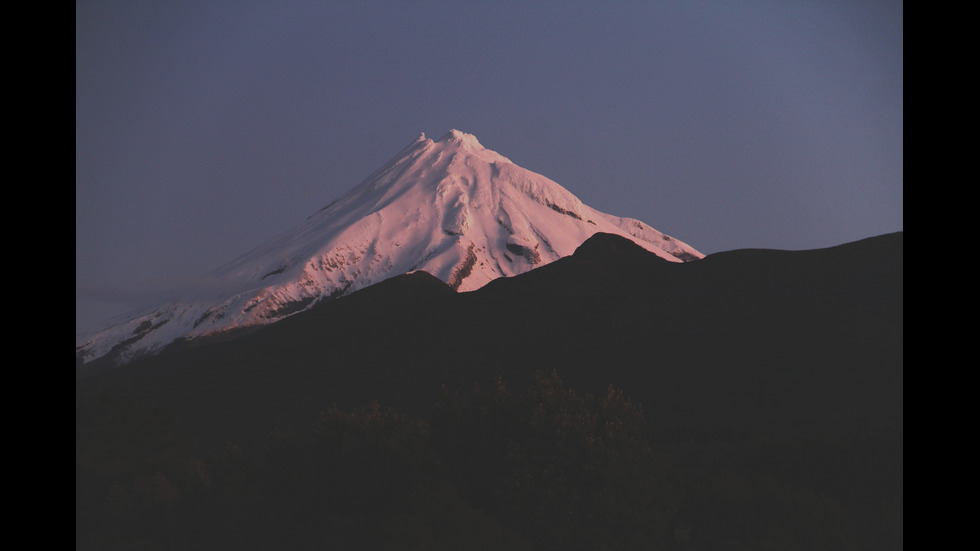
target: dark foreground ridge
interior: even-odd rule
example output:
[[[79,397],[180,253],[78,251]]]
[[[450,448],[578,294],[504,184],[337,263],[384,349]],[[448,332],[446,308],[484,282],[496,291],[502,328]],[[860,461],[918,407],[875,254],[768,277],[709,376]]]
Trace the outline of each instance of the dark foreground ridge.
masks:
[[[464,294],[423,272],[399,276],[236,339],[171,350],[128,366],[76,381],[76,539],[78,548],[216,548],[292,549],[338,545],[344,548],[493,549],[901,549],[903,508],[903,233],[812,251],[738,250],[683,264],[666,262],[622,237],[598,234],[567,258]]]

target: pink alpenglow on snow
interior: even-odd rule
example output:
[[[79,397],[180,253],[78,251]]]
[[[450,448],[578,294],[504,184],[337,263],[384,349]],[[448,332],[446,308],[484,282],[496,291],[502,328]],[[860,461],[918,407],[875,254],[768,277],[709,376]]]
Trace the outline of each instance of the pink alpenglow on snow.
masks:
[[[678,262],[698,259],[704,256],[691,247],[639,221],[606,214],[589,207],[556,182],[518,166],[505,157],[482,146],[475,136],[454,129],[435,141],[421,134],[386,164],[342,196],[291,229],[211,273],[210,279],[219,283],[225,294],[218,297],[180,299],[76,340],[76,363],[88,362],[108,355],[117,365],[160,350],[177,339],[190,339],[231,329],[272,323],[295,313],[397,275],[423,269],[461,292],[478,289],[493,279],[516,275],[569,255],[596,232],[620,234],[666,260]]]

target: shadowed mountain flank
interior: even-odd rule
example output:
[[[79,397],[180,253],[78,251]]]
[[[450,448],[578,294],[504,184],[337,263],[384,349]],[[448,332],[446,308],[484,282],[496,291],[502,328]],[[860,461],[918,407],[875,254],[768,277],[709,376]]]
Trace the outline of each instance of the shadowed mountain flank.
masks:
[[[617,235],[595,234],[567,257],[464,293],[423,271],[397,276],[233,338],[185,343],[129,365],[76,379],[76,548],[97,549],[146,545],[206,550],[232,541],[238,549],[300,548],[539,549],[898,549],[902,548],[904,415],[903,240],[901,233],[813,251],[739,250],[686,263],[670,262]]]
[[[570,256],[523,274],[498,280],[477,291],[458,293],[425,271],[396,277],[226,342],[178,348],[134,364],[135,370],[121,369],[79,383],[80,388],[120,385],[205,410],[219,406],[211,387],[196,389],[191,381],[201,378],[242,387],[234,393],[217,392],[242,408],[265,409],[264,393],[272,389],[300,394],[311,409],[334,400],[352,403],[383,397],[394,403],[422,407],[442,383],[466,384],[498,375],[522,376],[536,369],[560,368],[568,380],[596,389],[611,382],[628,388],[663,419],[724,417],[729,420],[780,422],[792,416],[764,414],[764,407],[794,406],[803,417],[807,406],[816,408],[814,415],[844,417],[883,405],[868,398],[892,396],[899,406],[903,347],[902,234],[897,234],[837,247],[811,251],[739,250],[684,264],[667,262],[619,236],[595,235]],[[277,408],[270,406],[265,423],[276,423]],[[822,399],[816,389],[836,396]]]

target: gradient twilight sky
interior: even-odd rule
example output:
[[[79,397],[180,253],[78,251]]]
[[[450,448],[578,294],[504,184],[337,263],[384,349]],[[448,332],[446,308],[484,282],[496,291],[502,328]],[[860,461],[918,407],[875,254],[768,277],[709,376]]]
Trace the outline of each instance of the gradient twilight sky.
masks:
[[[76,334],[95,328],[110,316],[156,305],[200,276],[299,223],[365,178],[422,132],[434,139],[454,128],[476,135],[483,145],[561,184],[590,206],[613,215],[634,217],[707,253],[743,248],[807,249],[825,247],[903,229],[903,6],[901,1],[853,0],[624,1],[476,0],[335,1],[251,0],[83,1],[76,1]]]

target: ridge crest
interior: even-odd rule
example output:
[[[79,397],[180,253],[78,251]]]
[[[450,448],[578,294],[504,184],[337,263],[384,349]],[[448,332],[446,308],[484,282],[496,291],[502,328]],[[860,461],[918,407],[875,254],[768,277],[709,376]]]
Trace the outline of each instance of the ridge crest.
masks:
[[[463,145],[467,145],[479,149],[485,149],[475,136],[455,129],[452,129],[437,140],[440,143],[455,143]]]

